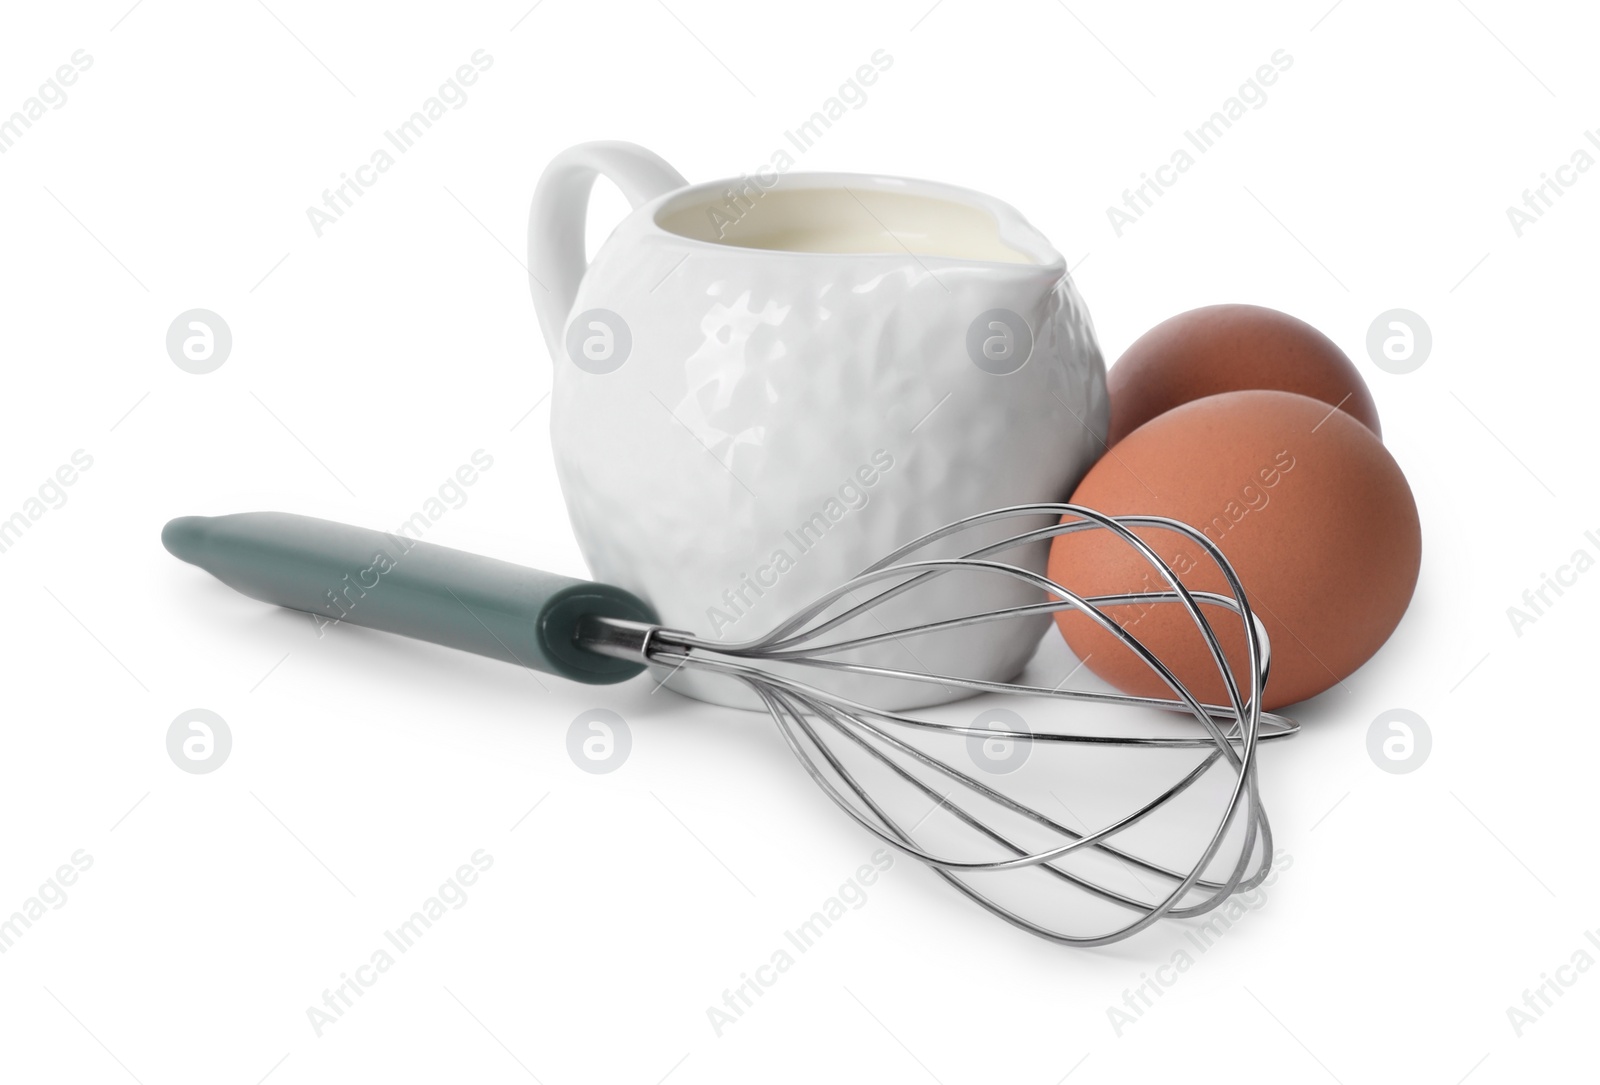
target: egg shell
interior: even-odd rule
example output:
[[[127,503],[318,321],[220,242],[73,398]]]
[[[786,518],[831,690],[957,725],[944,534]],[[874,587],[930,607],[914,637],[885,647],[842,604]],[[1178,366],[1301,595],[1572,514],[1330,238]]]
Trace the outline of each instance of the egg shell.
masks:
[[[1263,706],[1270,709],[1304,700],[1341,682],[1372,656],[1396,628],[1411,599],[1420,568],[1421,531],[1414,499],[1400,468],[1373,432],[1348,414],[1318,400],[1286,392],[1254,390],[1204,397],[1166,412],[1129,435],[1098,462],[1075,491],[1071,502],[1114,515],[1149,514],[1174,518],[1203,531],[1230,561],[1270,639],[1271,665]],[[1100,530],[1057,537],[1052,547],[1048,574],[1058,583],[1083,596],[1167,590],[1158,572],[1125,543]],[[1179,604],[1157,603],[1106,608],[1107,613],[1154,652],[1203,702],[1227,704],[1226,687],[1198,629]],[[1126,693],[1170,698],[1170,689],[1133,651],[1078,612],[1061,612],[1056,620],[1069,645],[1090,670]],[[1193,540],[1155,527],[1134,529],[1173,568],[1186,588],[1231,594],[1220,569]],[[1241,621],[1223,607],[1203,607],[1247,696],[1246,642]]]
[[[1244,304],[1221,304],[1190,310],[1154,326],[1128,348],[1107,375],[1112,417],[1107,442],[1113,444],[1153,418],[1184,403],[1215,394],[1238,390],[1267,389],[1294,392],[1339,407],[1382,436],[1376,405],[1357,368],[1335,343],[1308,323],[1274,309]]]

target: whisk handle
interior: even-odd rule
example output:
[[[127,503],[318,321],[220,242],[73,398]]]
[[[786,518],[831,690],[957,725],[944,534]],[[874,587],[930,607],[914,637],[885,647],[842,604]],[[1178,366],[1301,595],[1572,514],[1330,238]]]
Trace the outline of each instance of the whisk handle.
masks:
[[[641,663],[592,652],[578,645],[577,624],[590,615],[655,623],[650,606],[621,588],[569,578],[398,535],[281,512],[251,512],[216,517],[182,516],[165,525],[161,541],[174,556],[203,568],[239,592],[259,600],[310,614],[319,637],[331,626],[346,623],[420,639],[517,664],[584,683],[607,684],[625,680],[643,671]]]

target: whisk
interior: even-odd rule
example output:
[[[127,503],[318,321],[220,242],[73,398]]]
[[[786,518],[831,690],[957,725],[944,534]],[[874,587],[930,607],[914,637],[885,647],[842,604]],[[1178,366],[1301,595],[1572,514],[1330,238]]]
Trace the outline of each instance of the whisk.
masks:
[[[1197,918],[1261,884],[1272,868],[1272,833],[1257,790],[1258,743],[1295,734],[1297,724],[1259,708],[1271,661],[1267,635],[1226,558],[1204,534],[1173,519],[1106,515],[1071,504],[1043,503],[999,509],[959,520],[909,542],[756,639],[733,644],[663,627],[645,603],[619,588],[566,578],[399,536],[278,512],[178,518],[162,532],[167,549],[254,598],[309,613],[320,626],[345,622],[424,639],[591,683],[619,682],[651,667],[672,673],[686,667],[741,683],[757,697],[808,774],[840,809],[887,847],[919,860],[975,903],[1019,928],[1057,943],[1094,947],[1127,938],[1165,917]],[[889,667],[862,660],[866,651],[893,641],[915,658],[916,638],[989,623],[1032,619],[1068,610],[1081,613],[1132,651],[1161,678],[1173,696],[1160,698]],[[1001,559],[1003,553],[1083,530],[1108,532],[1137,553],[1157,576],[1155,590],[1085,597],[1039,573]],[[1112,616],[1120,607],[1181,606],[1207,645],[1229,697],[1226,704],[1202,704],[1157,655]],[[1038,590],[1034,603],[891,628],[878,618],[885,603],[938,577],[1007,577]],[[971,723],[950,719],[950,705],[916,715],[874,708],[803,679],[807,673],[844,672],[939,686],[986,706]],[[1229,593],[1190,591],[1137,530],[1181,534],[1220,569]],[[999,705],[999,697],[1074,703],[1075,724],[1035,727]],[[1207,610],[1222,610],[1244,633],[1243,685],[1229,664]],[[961,553],[960,536],[1010,521],[1037,522],[1050,521]],[[1070,751],[1066,762],[1043,764],[1033,752]],[[1007,750],[1000,767],[980,751]],[[1105,708],[1142,710],[1103,719]],[[958,765],[964,745],[972,770]]]

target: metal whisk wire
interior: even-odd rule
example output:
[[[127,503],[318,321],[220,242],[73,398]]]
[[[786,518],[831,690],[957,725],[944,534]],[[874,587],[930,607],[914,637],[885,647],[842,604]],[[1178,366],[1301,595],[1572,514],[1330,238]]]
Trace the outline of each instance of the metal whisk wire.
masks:
[[[1163,917],[1199,917],[1266,878],[1272,859],[1272,835],[1257,792],[1257,743],[1294,734],[1298,725],[1259,708],[1270,662],[1270,645],[1237,577],[1219,549],[1202,533],[1175,520],[1143,516],[1110,517],[1080,506],[1049,503],[1009,507],[966,518],[911,541],[760,637],[731,645],[657,627],[645,632],[638,650],[653,665],[715,672],[745,684],[759,698],[803,767],[835,804],[887,846],[918,859],[974,902],[1016,926],[1053,941],[1082,946],[1104,945],[1137,933]],[[1078,612],[1137,655],[1173,693],[1170,698],[1026,685],[864,663],[839,656],[974,625],[1066,612]],[[909,741],[916,734],[1105,749],[1208,749],[1206,756],[1154,795],[1093,829],[1077,830]],[[1171,735],[993,728],[938,721],[872,707],[768,668],[777,664],[939,685],[979,693],[1145,708],[1145,716],[1181,715],[1199,725],[1201,734]],[[995,558],[1002,553],[1080,531],[1106,531],[1133,549],[1165,581],[1166,589],[1085,598],[1043,575]],[[891,629],[861,635],[828,637],[921,584],[956,573],[1009,578],[1038,590],[1043,601]],[[1114,607],[1180,605],[1203,638],[1228,694],[1227,705],[1204,705],[1155,653],[1105,611]],[[1122,843],[1219,768],[1231,776],[1214,828],[1184,864],[1158,861]],[[1049,884],[1132,916],[1086,933],[1052,902],[1045,918],[1032,918],[972,883],[1007,871],[1041,871]],[[1134,528],[1178,533],[1217,565],[1229,594],[1192,591]],[[1044,516],[1055,521],[951,557],[915,557],[939,542],[1000,521]],[[1232,612],[1243,626],[1246,688],[1242,689],[1201,604]],[[918,840],[920,827],[940,812],[983,851],[956,855]],[[875,766],[888,782],[932,805],[914,824],[863,781],[863,770]],[[1068,866],[1083,857],[1103,859],[1131,875],[1145,893],[1112,887],[1107,876]],[[1230,838],[1237,838],[1222,873],[1210,873]],[[1046,834],[1050,842],[1039,846],[1015,839],[1021,831]],[[1165,883],[1160,889],[1145,885],[1141,873]],[[629,624],[596,618],[601,627]]]

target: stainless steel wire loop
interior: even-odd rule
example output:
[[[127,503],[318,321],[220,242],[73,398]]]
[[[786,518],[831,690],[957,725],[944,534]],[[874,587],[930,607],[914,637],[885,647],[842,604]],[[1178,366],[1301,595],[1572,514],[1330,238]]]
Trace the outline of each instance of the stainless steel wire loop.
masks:
[[[1161,919],[1198,917],[1261,883],[1272,867],[1272,834],[1257,787],[1257,746],[1296,733],[1297,723],[1259,708],[1270,667],[1270,643],[1232,567],[1205,534],[1177,521],[1151,516],[1109,516],[1078,506],[1046,502],[994,510],[949,524],[903,546],[758,638],[732,644],[636,623],[594,618],[580,638],[594,650],[637,658],[664,669],[693,668],[744,683],[758,698],[807,772],[838,807],[885,845],[919,860],[976,903],[1016,926],[1052,941],[1081,946],[1103,945],[1128,937]],[[862,650],[951,630],[1077,611],[1133,652],[1170,689],[1171,697],[1142,697],[1100,690],[1053,688],[860,662]],[[1037,799],[958,767],[947,750],[951,739],[975,739],[1059,750],[1082,747],[1079,758],[1131,750],[1140,760],[1135,782],[1164,769],[1171,779],[1152,788],[1131,782],[1122,808],[1075,829]],[[940,685],[974,695],[1133,709],[1110,727],[1075,727],[1076,717],[1058,710],[1047,728],[996,728],[877,709],[795,678],[797,667]],[[1085,598],[1037,572],[1003,561],[1006,552],[1086,530],[1107,532],[1137,553],[1166,585],[1163,589]],[[846,631],[905,592],[951,574],[1009,578],[1038,590],[1039,603],[890,628],[879,620],[877,632]],[[1225,704],[1203,704],[1159,656],[1107,612],[1132,605],[1180,607],[1201,635],[1228,696]],[[1180,534],[1217,566],[1228,592],[1193,592],[1136,530]],[[954,557],[925,556],[936,545],[992,524],[1047,517],[1058,522],[1017,532]],[[1226,612],[1240,626],[1244,647],[1242,689],[1206,610]],[[1028,891],[1000,899],[1001,879],[1030,873]]]

